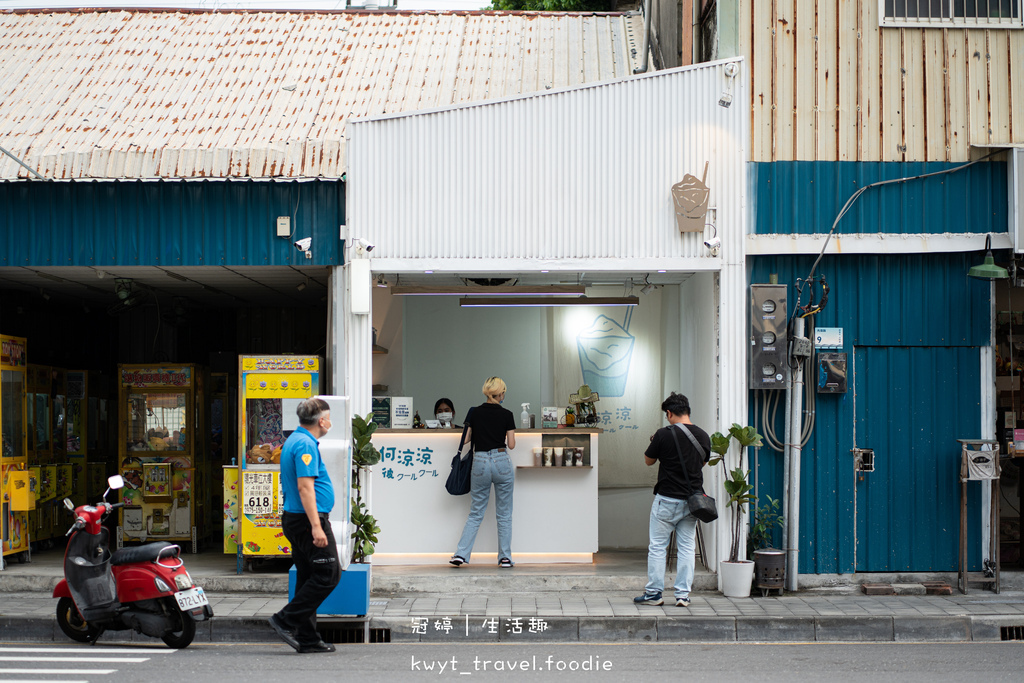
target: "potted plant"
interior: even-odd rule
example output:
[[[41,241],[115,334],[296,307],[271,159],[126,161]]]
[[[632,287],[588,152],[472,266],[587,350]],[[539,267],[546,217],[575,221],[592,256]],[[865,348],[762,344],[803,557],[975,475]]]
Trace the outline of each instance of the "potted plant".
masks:
[[[765,495],[767,501],[753,510],[747,544],[748,556],[754,559],[754,585],[762,590],[762,596],[767,596],[769,591],[778,588],[780,596],[784,590],[785,571],[785,552],[772,547],[775,530],[783,528],[784,519],[780,511],[780,500]]]
[[[726,508],[732,510],[731,537],[728,559],[720,561],[719,570],[722,583],[722,592],[728,597],[749,597],[751,588],[754,568],[753,562],[741,557],[740,541],[742,534],[742,526],[746,520],[746,506],[758,498],[751,493],[753,486],[748,482],[749,471],[739,467],[729,470],[724,485],[727,495]],[[718,455],[709,464],[723,462],[732,439],[740,444],[740,463],[743,462],[744,449],[750,446],[761,446],[761,437],[752,426],[743,427],[735,423],[730,427],[728,437],[716,432],[711,438],[713,451]]]
[[[372,421],[372,412],[364,418],[356,414],[352,419],[352,488],[355,494],[351,502],[351,515],[353,547],[351,563],[366,564],[368,557],[374,553],[377,535],[380,531],[375,519],[366,507],[362,495],[364,477],[369,476],[369,468],[380,461],[381,455],[372,444],[372,436],[378,425]]]
[[[365,418],[355,415],[352,419],[352,459],[351,482],[352,493],[350,517],[351,538],[353,542],[351,560],[347,568],[343,571],[338,585],[318,611],[322,614],[349,615],[364,615],[368,613],[372,566],[367,560],[374,552],[380,530],[376,520],[366,506],[362,494],[365,479],[369,474],[369,468],[380,461],[381,455],[372,445],[372,436],[378,425],[371,420],[372,413]]]

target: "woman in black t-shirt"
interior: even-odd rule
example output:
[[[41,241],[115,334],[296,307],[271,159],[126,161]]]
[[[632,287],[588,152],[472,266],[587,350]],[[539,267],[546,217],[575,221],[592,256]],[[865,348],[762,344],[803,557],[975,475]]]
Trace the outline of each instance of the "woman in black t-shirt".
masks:
[[[495,507],[497,527],[499,568],[511,568],[511,542],[513,502],[514,473],[508,451],[515,448],[515,421],[512,412],[500,406],[507,390],[504,381],[498,377],[491,377],[482,385],[486,402],[470,410],[466,418],[466,441],[472,443],[474,452],[470,495],[472,500],[470,512],[455,553],[449,563],[455,566],[468,564],[477,533],[485,513],[493,483],[495,495]]]

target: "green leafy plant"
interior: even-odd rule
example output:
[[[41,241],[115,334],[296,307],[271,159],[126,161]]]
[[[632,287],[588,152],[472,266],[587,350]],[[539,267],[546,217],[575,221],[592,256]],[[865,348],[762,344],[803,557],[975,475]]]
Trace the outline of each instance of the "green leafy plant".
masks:
[[[757,500],[757,496],[750,493],[754,487],[748,482],[749,472],[736,467],[728,473],[724,487],[729,497],[726,503],[727,508],[736,507],[733,524],[728,562],[740,562],[740,538],[746,510],[744,506],[748,505]],[[763,439],[753,426],[744,427],[734,422],[727,436],[717,432],[711,436],[712,450],[719,456],[708,461],[711,466],[723,461],[733,439],[744,449],[751,446],[760,447]]]
[[[352,499],[350,519],[353,526],[353,549],[351,561],[355,563],[365,563],[367,558],[374,553],[380,530],[376,520],[367,509],[362,497],[362,486],[363,478],[368,472],[368,468],[378,463],[382,454],[372,446],[372,436],[378,425],[372,421],[372,412],[364,418],[358,415],[352,417],[352,488],[355,494]]]
[[[780,511],[781,507],[780,501],[769,496],[765,496],[767,501],[756,507],[753,511],[750,529],[748,535],[748,557],[753,555],[753,551],[772,547],[774,531],[783,527],[784,519]]]

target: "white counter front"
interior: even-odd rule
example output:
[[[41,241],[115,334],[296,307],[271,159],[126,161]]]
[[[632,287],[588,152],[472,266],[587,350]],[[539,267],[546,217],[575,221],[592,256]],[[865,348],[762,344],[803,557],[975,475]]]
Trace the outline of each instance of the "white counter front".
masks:
[[[537,429],[516,431],[516,448],[509,453],[516,471],[513,504],[512,560],[518,563],[592,562],[598,543],[598,429]],[[470,495],[452,496],[444,488],[462,431],[458,430],[379,430],[374,434],[373,444],[382,454],[381,462],[372,468],[372,510],[381,530],[372,563],[379,564],[445,564],[454,552],[469,512]],[[581,446],[587,449],[587,466],[534,467],[533,447],[546,446]],[[493,492],[474,546],[471,564],[497,564],[497,540]]]

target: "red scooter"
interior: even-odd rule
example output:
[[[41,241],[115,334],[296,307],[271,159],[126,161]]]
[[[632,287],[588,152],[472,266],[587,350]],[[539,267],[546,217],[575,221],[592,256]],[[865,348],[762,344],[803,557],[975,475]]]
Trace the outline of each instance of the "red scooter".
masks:
[[[59,627],[70,638],[79,642],[94,643],[105,630],[132,630],[161,640],[171,648],[186,648],[195,637],[196,622],[212,618],[213,613],[203,589],[194,584],[181,559],[179,546],[164,542],[156,542],[109,552],[108,530],[101,523],[104,517],[124,503],[109,504],[105,500],[108,492],[124,487],[122,476],[114,475],[108,479],[109,486],[100,504],[75,507],[68,498],[63,503],[75,516],[75,522],[68,532],[69,537],[64,562],[65,578],[55,586],[53,597],[58,598],[56,614]]]

